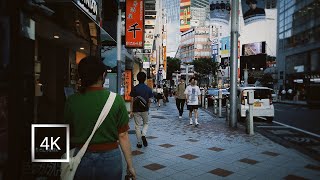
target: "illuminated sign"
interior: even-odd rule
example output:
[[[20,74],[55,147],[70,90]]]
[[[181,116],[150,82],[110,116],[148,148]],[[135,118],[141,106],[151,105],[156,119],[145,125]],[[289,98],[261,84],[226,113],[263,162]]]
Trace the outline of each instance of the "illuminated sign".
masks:
[[[96,1],[94,0],[77,0],[77,5],[92,18],[92,19],[96,21],[98,19],[96,18],[98,14],[98,5]]]

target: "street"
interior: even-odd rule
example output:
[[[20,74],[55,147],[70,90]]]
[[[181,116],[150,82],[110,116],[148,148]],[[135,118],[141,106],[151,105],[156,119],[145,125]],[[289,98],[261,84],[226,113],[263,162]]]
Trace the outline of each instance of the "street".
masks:
[[[315,159],[320,160],[320,133],[318,116],[320,113],[320,109],[314,108],[310,108],[307,106],[278,103],[274,103],[275,111],[275,115],[273,123],[268,123],[262,118],[254,118],[254,131],[260,133],[266,137],[277,143],[287,147],[293,148]],[[224,118],[226,116],[225,107],[222,107],[222,114]],[[206,110],[212,114],[213,114],[213,107],[211,106]],[[244,123],[237,123],[240,125],[244,125]]]
[[[320,112],[320,108],[315,109],[311,109],[308,107],[293,105],[276,103],[274,104],[275,110],[275,116],[274,121],[276,121],[297,128],[320,135],[320,122],[319,118]]]

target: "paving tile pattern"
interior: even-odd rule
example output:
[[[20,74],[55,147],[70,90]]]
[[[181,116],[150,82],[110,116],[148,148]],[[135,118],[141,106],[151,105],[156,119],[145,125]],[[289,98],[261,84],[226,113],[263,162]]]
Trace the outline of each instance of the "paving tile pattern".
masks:
[[[289,149],[274,142],[257,133],[253,136],[246,135],[244,127],[239,124],[237,129],[230,129],[225,120],[212,115],[199,108],[199,127],[190,126],[187,109],[185,109],[182,120],[178,118],[178,112],[175,106],[175,101],[171,98],[167,106],[162,106],[158,109],[153,103],[150,109],[149,116],[149,128],[147,133],[148,147],[136,148],[137,141],[135,134],[130,134],[130,138],[133,154],[133,162],[138,178],[144,180],[169,179],[197,179],[201,180],[212,179],[279,179],[292,178],[319,179],[320,173],[318,169],[320,163],[304,155],[293,149]],[[132,118],[129,124],[131,130],[134,130],[134,123]],[[126,168],[126,164],[123,157],[124,172]],[[244,163],[240,161],[246,159]]]
[[[232,174],[233,174],[233,172],[223,169],[218,168],[216,169],[215,169],[209,172],[209,173],[217,175],[222,177],[226,177]]]

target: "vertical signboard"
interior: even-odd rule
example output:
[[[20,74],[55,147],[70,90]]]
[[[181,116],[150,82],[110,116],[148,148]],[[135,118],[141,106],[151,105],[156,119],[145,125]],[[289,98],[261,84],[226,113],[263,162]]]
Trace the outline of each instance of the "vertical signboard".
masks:
[[[225,24],[229,24],[229,22],[231,11],[231,6],[229,0],[223,0],[219,1],[213,0],[209,0],[210,12],[210,21]]]
[[[263,0],[243,0],[241,1],[243,14],[244,22],[245,25],[263,20],[265,20],[266,16],[265,11],[265,1]]]
[[[130,95],[132,84],[132,71],[130,70],[126,70],[125,73],[125,101],[131,101],[131,97]]]
[[[163,46],[163,69],[166,73],[167,69],[167,61],[166,50],[166,46]]]
[[[131,48],[143,48],[144,36],[144,1],[142,0],[126,0],[126,32],[125,30],[126,47]]]
[[[145,36],[144,49],[152,50],[153,46],[154,38],[154,29],[145,29]]]
[[[180,0],[180,31],[183,32],[189,30],[191,26],[190,27],[191,13],[190,8],[191,4],[191,0]]]
[[[212,46],[212,57],[214,62],[216,62],[216,56],[217,56],[219,52],[218,53],[219,47],[218,43],[213,43]]]
[[[151,65],[155,65],[156,63],[156,57],[157,53],[156,50],[153,50],[152,54],[150,56],[150,61]]]
[[[229,56],[230,46],[230,36],[226,37],[221,38],[220,42],[221,44],[221,56],[225,57],[228,56]]]

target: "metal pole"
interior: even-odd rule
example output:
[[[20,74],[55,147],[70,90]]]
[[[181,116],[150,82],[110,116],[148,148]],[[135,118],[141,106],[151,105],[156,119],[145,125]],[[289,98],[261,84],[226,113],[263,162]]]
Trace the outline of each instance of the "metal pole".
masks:
[[[237,127],[237,103],[236,105],[237,99],[237,76],[238,64],[237,60],[238,56],[238,24],[239,18],[238,20],[239,6],[239,2],[238,0],[234,0],[232,1],[231,20],[231,61],[230,65],[231,69],[230,86],[231,91],[230,94],[230,101],[231,106],[230,111],[230,122],[229,126],[233,128]]]
[[[189,83],[188,74],[189,73],[188,70],[189,65],[188,64],[184,65],[186,66],[186,84],[188,84]]]
[[[121,6],[119,3],[118,8],[118,13],[117,30],[117,91],[120,95],[121,85],[122,72],[121,67]]]
[[[222,91],[220,88],[219,90],[218,96],[219,100],[219,116],[221,119],[222,115]]]

